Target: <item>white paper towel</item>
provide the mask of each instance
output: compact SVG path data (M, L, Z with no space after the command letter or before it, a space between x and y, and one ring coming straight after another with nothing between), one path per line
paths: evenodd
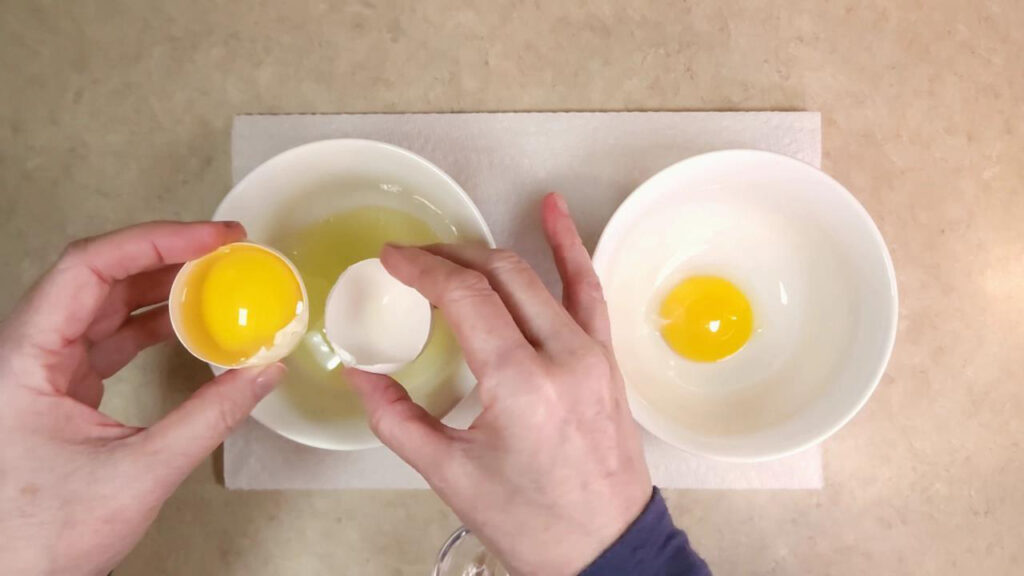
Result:
M232 173L236 182L265 160L296 145L328 138L365 138L389 142L418 153L439 166L460 183L481 210L499 245L513 248L534 265L552 290L558 290L557 276L542 238L537 211L540 197L548 191L560 191L567 199L585 242L592 247L611 213L634 188L658 170L694 154L729 148L754 148L782 153L819 166L821 154L820 114L809 112L642 112L634 113L528 113L308 115L251 115L235 117L232 136ZM225 483L231 489L427 488L424 479L384 447L348 453L328 451L293 443L249 419L226 440L224 450ZM645 449L655 484L667 488L746 489L819 489L823 484L820 446L774 462L751 464L725 463L693 456L646 434Z

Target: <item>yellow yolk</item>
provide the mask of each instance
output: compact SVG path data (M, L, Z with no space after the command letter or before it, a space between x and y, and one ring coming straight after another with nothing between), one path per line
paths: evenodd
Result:
M301 285L289 265L276 254L259 246L240 243L226 246L197 261L188 278L182 305L185 328L197 348L216 364L234 365L253 356L263 348L271 348L278 332L291 323L302 310L303 300Z
M675 353L687 359L698 362L714 362L730 356L743 347L750 337L753 329L753 314L748 300L738 288L727 280L713 276L694 276L684 280L672 288L660 305L661 333L664 340Z

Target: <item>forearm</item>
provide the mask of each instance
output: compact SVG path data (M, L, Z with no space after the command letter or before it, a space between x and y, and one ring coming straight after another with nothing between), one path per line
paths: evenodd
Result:
M626 574L633 576L711 576L707 565L691 547L685 534L674 525L660 492L656 488L646 508L621 537L588 567L580 576L615 576Z

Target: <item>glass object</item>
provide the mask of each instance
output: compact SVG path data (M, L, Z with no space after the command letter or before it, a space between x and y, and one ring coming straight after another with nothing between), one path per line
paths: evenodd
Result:
M487 551L479 540L466 527L460 527L446 541L439 552L432 576L509 576L508 572L502 567L496 558Z

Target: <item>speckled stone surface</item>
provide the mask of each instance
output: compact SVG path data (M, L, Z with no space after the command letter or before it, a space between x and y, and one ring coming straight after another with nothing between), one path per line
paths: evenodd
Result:
M259 112L724 109L810 109L824 113L824 167L849 187L872 213L891 246L901 289L901 331L887 376L867 408L825 447L826 490L819 492L670 492L670 508L719 574L1012 574L1024 563L1024 424L1024 191L1024 34L1024 8L1018 0L750 1L412 2L0 0L0 306L5 312L69 239L150 218L204 218L230 186L229 130L234 113ZM291 574L426 575L437 545L459 522L428 492L228 493L218 483L213 459L197 470L171 499L150 532L117 573L127 575L234 575ZM103 409L130 423L147 424L179 402L207 376L205 367L166 345L145 354L110 382Z

